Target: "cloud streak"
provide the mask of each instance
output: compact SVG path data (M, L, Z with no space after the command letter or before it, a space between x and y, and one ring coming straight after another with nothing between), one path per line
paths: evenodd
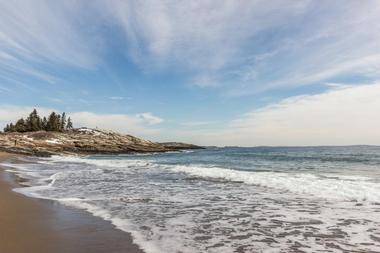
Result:
M269 2L260 0L246 1L111 1L79 1L61 2L40 0L32 1L0 1L0 68L2 75L10 79L17 77L17 71L52 84L57 81L56 76L44 66L52 63L56 65L90 69L96 68L102 61L106 61L106 49L112 42L104 31L104 27L124 33L126 51L129 59L146 71L170 71L177 69L186 77L188 83L200 87L218 88L227 95L244 95L282 87L307 85L340 77L347 74L375 79L379 77L380 57L380 36L377 32L380 28L380 7L377 0L359 1L350 0L324 1L312 1L274 0Z
M89 29L84 29L81 24L92 21L84 18L85 6L79 2L68 2L62 3L42 0L30 1L0 1L0 69L3 75L12 79L16 78L21 73L31 77L51 83L56 82L57 77L48 71L46 64L52 65L76 67L88 69L92 69L100 60L99 53L100 49L98 41Z
M380 65L380 34L373 31L379 30L380 18L380 9L378 1L372 0L363 2L353 1L259 1L175 1L113 2L105 8L124 30L129 43L130 55L137 63L148 69L180 66L189 70L191 84L202 87L222 87L228 95L244 95L282 87L307 85L339 77L346 74L369 77L379 76L378 70Z

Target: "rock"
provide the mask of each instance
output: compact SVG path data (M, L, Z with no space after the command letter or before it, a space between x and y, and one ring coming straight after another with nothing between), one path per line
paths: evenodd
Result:
M176 150L183 150L200 149L204 149L204 147L199 146L191 144L184 143L178 142L162 142L160 144L167 148L173 149Z
M197 146L189 144L173 145L162 144L145 140L129 135L124 135L111 131L86 128L79 128L61 132L48 132L44 131L20 133L0 133L0 150L9 152L29 155L44 156L67 154L116 154L137 153L160 152L188 149Z

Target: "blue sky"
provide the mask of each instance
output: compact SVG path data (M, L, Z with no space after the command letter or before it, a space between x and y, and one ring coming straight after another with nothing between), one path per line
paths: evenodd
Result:
M209 145L311 145L334 144L380 144L379 96L380 56L380 2L375 0L352 1L348 0L322 1L295 0L267 1L75 1L13 1L0 1L0 123L3 124L24 114L36 106L43 114L51 110L65 111L72 115L76 126L108 128L159 141L179 140Z

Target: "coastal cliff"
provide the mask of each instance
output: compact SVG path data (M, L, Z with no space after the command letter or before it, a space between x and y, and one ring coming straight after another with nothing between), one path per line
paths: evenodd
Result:
M43 156L66 154L119 154L138 153L163 152L187 149L202 148L194 145L179 143L174 146L145 140L129 135L125 135L110 131L86 128L80 128L59 132L46 131L26 132L22 133L14 132L0 134L0 151L30 155Z

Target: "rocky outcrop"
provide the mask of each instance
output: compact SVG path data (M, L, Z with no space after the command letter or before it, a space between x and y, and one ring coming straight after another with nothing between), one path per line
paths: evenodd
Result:
M25 154L29 155L46 156L62 154L117 154L136 153L163 152L190 148L190 146L181 148L140 139L130 135L124 135L110 131L85 128L80 128L62 132L47 132L43 131L20 133L0 133L0 150L15 153Z
M199 146L191 144L184 143L180 142L162 142L160 144L167 148L175 150L184 150L199 149L203 149L204 147Z

